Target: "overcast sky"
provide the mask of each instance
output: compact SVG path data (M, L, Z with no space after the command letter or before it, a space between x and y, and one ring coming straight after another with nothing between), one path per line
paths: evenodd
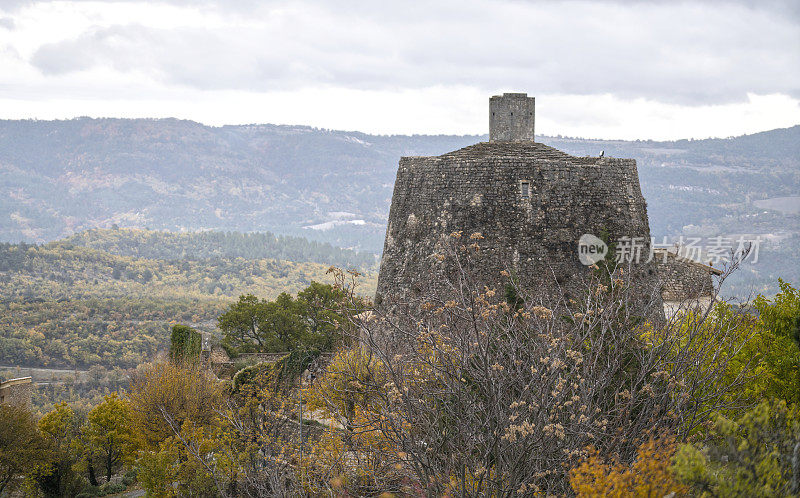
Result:
M250 123L300 124L373 133L488 133L488 96L506 91L525 92L537 98L537 134L629 139L646 138L664 139L737 135L800 124L800 0L679 1L485 1L227 0L90 1L0 0L0 118L141 117L180 117L214 125Z

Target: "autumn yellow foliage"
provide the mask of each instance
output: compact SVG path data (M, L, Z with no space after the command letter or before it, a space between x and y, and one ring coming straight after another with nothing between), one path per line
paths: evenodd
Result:
M674 437L664 437L662 438L652 438L638 447L637 456L631 464L605 459L590 447L589 457L578 466L570 471L570 485L578 497L662 497L672 493L676 496L685 496L688 490L678 482L672 471L672 462L677 446Z
M213 425L216 417L215 406L220 405L221 387L207 372L197 365L171 362L158 362L150 364L142 365L133 376L128 397L131 408L132 423L135 429L142 437L146 447L150 449L157 449L162 441L174 435L175 428L180 428L188 419L197 425L206 426Z
M374 496L389 489L396 490L403 474L403 466L397 452L382 435L381 428L382 419L379 406L385 397L386 372L379 366L377 359L360 347L341 351L333 358L324 375L311 386L303 391L306 409L327 421L304 455L302 466L305 487L313 494L325 493L338 489L357 495L366 494Z

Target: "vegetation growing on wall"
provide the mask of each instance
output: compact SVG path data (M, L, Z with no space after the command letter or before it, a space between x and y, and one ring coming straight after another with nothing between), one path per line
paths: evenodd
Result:
M202 335L190 327L177 324L172 326L170 350L170 357L177 361L191 361L200 356L202 344Z

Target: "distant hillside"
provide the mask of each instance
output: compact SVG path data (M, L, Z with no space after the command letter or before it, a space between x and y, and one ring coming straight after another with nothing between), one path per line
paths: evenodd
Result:
M291 126L262 125L213 127L174 119L152 120L96 119L82 118L64 121L0 121L0 240L42 242L62 238L87 228L134 227L174 231L207 230L249 232L257 231L300 236L341 246L380 253L399 156L441 154L487 138L480 136L383 136ZM646 197L652 233L657 237L749 233L781 238L800 231L800 126L727 139L681 140L668 142L595 140L540 136L538 140L572 154L637 158L643 192ZM800 266L800 254L786 263Z
M175 120L78 119L65 121L0 121L0 241L48 241L88 228L119 226L173 230L271 231L275 233L311 236L343 246L380 251L398 158L403 154L438 153L474 142L476 137L381 137L300 127L261 125L212 128L194 122Z
M376 255L369 253L360 253L299 237L277 236L270 233L248 233L208 231L179 233L138 229L94 229L81 232L49 245L66 248L80 246L98 250L121 256L167 260L198 260L243 258L252 260L265 259L275 259L300 263L305 262L366 270L375 269L377 262Z
M299 263L270 259L216 258L200 260L168 260L119 256L102 251L77 246L58 244L39 246L2 243L0 247L0 301L35 300L39 301L81 298L114 298L129 297L166 299L234 298L247 293L273 298L283 291L296 291L308 285L312 280L321 281L331 280L325 273L330 266L317 263Z
M259 235L245 236L238 234L168 234L135 230L101 230L44 245L0 243L0 365L83 367L94 365L133 367L167 347L170 323L183 323L207 332L215 332L217 318L239 295L251 293L263 298L274 298L281 292L297 293L313 281L332 283L332 277L326 274L329 264L287 261L271 258L228 257L239 249L233 241L261 240ZM374 293L376 278L374 271L361 279L363 294ZM207 249L191 251L184 245L205 240L205 235L218 242ZM171 257L185 249L190 257L177 259ZM214 251L227 254L207 258ZM138 251L138 257L124 254Z

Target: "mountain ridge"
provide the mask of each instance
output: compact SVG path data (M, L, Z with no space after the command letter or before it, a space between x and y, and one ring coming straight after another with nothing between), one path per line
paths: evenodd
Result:
M380 253L398 160L403 155L439 155L484 140L486 135L375 135L294 125L228 125L216 127L181 119L80 118L56 121L0 120L0 240L42 242L59 239L89 228L127 227L179 231L219 230L293 235L376 253ZM752 201L800 195L800 125L737 137L670 141L628 141L539 136L536 140L573 155L605 155L637 159L654 235L679 235L686 226L714 226L727 231L732 220L760 212ZM769 228L786 225L772 221Z

